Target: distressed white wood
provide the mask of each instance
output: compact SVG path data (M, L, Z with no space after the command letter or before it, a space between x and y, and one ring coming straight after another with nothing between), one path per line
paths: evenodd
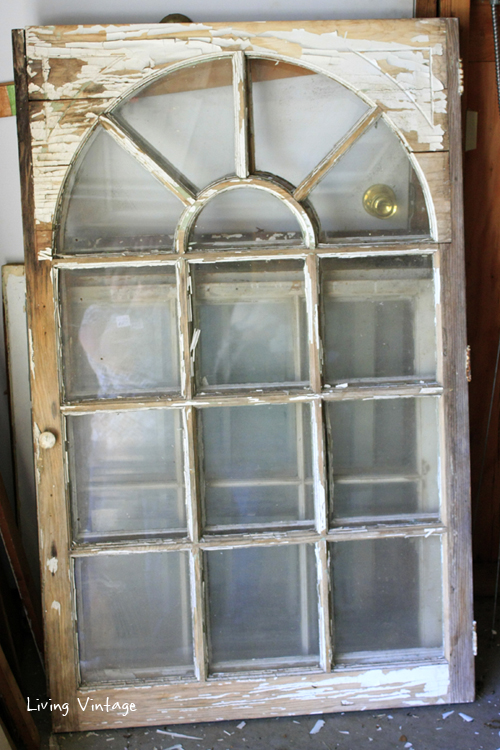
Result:
M246 65L246 60L243 52L236 52L232 57L233 68L234 121L235 135L235 172L238 177L245 178L249 176L248 129L248 112L247 93L248 89Z

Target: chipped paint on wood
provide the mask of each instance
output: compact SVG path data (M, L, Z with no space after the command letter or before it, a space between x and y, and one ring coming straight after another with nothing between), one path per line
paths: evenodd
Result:
M105 702L108 695L110 701L134 701L138 712L123 718L124 726L139 724L165 725L165 714L170 724L228 719L242 719L345 711L347 704L351 711L393 707L436 704L447 700L449 688L449 666L442 664L420 664L404 667L383 667L349 670L337 669L330 673L313 672L297 676L242 676L238 678L209 680L199 692L196 683L175 684L148 687L146 691L140 688L80 689L76 695L84 702L89 695L96 702ZM79 712L79 730L96 728L98 721L90 712ZM116 710L108 715L109 720L118 715Z

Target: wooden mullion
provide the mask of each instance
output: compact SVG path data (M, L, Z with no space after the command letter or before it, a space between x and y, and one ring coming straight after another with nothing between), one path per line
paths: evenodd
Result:
M181 374L181 392L184 399L191 399L193 395L193 362L190 349L191 345L192 315L192 303L189 285L190 281L189 268L184 258L178 258L176 270L177 274L179 343Z
M200 681L206 681L208 673L208 654L205 623L206 614L205 599L205 590L203 576L203 551L198 547L194 547L190 553L191 604L193 623L194 654L195 670L196 678Z
M248 104L248 85L245 52L239 51L232 56L233 78L234 114L235 142L235 172L238 177L245 178L249 176L249 159Z
M325 672L331 672L332 668L333 655L332 642L332 622L330 588L330 572L328 546L326 539L323 539L316 544L316 557L318 581L319 607L319 631L320 653L320 665Z
M141 142L109 116L102 115L99 121L104 128L123 149L132 156L160 182L164 186L170 190L185 206L191 206L195 201L195 196L192 190L186 185L177 179L164 163L160 164L159 159L154 158L152 151L147 148L146 144Z
M318 259L313 253L307 256L305 267L305 290L308 324L310 375L311 386L314 393L320 393L322 380L322 348L319 330L319 292L318 269Z
M201 534L201 521L199 507L198 471L196 449L197 436L195 411L192 406L188 406L183 409L184 458L185 489L187 502L187 514L188 534L191 541L195 543L199 541Z
M378 106L366 112L349 131L316 166L304 179L295 190L293 194L294 198L298 201L304 200L324 176L329 171L363 134L373 124L381 117L382 111Z

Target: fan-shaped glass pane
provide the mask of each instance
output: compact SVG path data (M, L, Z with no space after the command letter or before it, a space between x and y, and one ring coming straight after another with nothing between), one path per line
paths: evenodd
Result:
M234 123L232 77L232 63L230 57L187 66L167 74L133 95L115 109L112 114L147 140L172 166L174 172L182 175L195 186L202 188L217 179L234 172Z
M321 242L328 242L331 238L347 236L428 236L429 225L423 192L407 153L397 138L384 121L380 120L356 141L352 147L334 166L310 194L310 200L319 217L321 225Z
M110 135L101 129L97 129L82 150L72 170L70 180L65 187L62 215L62 232L60 252L66 254L132 250L171 249L176 225L184 206L167 188L163 186L135 159L117 144Z
M296 186L302 181L333 147L338 140L352 127L367 110L368 106L355 94L334 80L299 66L274 60L252 59L250 65L252 88L252 103L255 140L255 160L257 170L274 173L286 179Z
M265 243L269 242L290 245L302 244L302 233L296 217L280 199L264 190L248 188L241 188L222 192L215 196L200 213L194 225L191 235L190 248L193 249L210 246L228 246Z

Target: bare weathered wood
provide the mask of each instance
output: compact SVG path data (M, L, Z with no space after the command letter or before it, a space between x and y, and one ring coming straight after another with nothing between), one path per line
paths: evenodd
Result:
M301 22L302 32L291 22L268 22L265 28L257 23L216 24L190 25L142 25L138 27L113 26L111 31L104 26L82 27L51 27L51 31L34 27L28 29L29 51L30 94L33 99L95 99L121 96L135 83L147 82L148 78L169 67L199 58L200 40L206 51L218 56L226 54L228 49L269 57L284 55L300 63L326 68L327 73L344 80L355 90L362 88L369 79L371 99L384 110L415 151L446 147L442 134L448 129L444 108L447 84L444 57L444 27L438 19L420 21L401 19L397 21L323 21ZM143 57L132 51L135 39L135 49L146 46L150 65L143 66ZM122 70L128 71L123 79L115 74L118 53ZM369 43L373 38L386 44L374 50ZM432 61L428 50L433 49ZM429 83L422 88L424 79Z
M39 750L40 746L40 739L39 734L31 714L27 710L27 705L8 663L2 648L0 646L0 698L6 708L7 714L10 718L20 738L27 750Z
M193 374L192 369L194 364L191 352L192 305L190 290L188 286L190 279L189 269L184 259L180 257L177 263L176 268L178 295L178 321L179 347L181 378L181 391L184 398L191 399L193 395Z
M39 541L43 580L42 597L46 635L45 652L51 698L57 702L68 702L70 707L67 717L53 716L55 728L71 730L76 727L76 696L77 678L75 660L72 603L72 595L68 573L70 565L68 553L69 548L68 523L63 466L62 427L59 409L59 383L54 307L53 280L49 261L39 261L35 253L34 200L28 101L28 82L25 64L24 31L14 31L13 36L18 122L18 135L21 177L21 188L27 288L27 307L30 342L31 391L33 400L33 426L35 445L38 510L41 532ZM50 431L57 437L56 445L50 450L40 449L37 436L44 431Z
M448 25L449 68L450 92L455 91L450 97L450 115L456 124L450 144L451 197L453 214L452 233L452 247L442 252L443 284L443 327L446 334L444 368L446 427L449 455L447 468L449 509L448 514L449 533L448 540L449 577L447 594L450 603L448 628L451 647L451 693L453 702L473 701L474 697L474 662L472 648L472 562L470 538L470 498L467 383L465 369L466 332L465 307L463 217L462 160L460 129L460 101L458 91L458 22L450 18Z
M208 665L208 654L205 630L205 593L203 575L203 553L199 548L195 548L191 551L190 558L191 590L191 609L193 621L193 635L195 675L198 680L203 683L207 679Z
M244 178L248 177L249 173L248 132L248 90L246 60L245 56L243 52L236 52L232 58L233 64L233 86L234 98L235 156L235 172L238 177Z
M451 214L450 191L450 168L448 151L443 152L415 153L414 158L424 178L423 187L428 206L432 212L430 216L431 230L434 239L440 242L451 242Z
M293 195L296 200L301 201L305 199L318 183L326 174L364 133L382 116L382 109L375 107L368 111L331 150L324 158L304 179L295 190Z

